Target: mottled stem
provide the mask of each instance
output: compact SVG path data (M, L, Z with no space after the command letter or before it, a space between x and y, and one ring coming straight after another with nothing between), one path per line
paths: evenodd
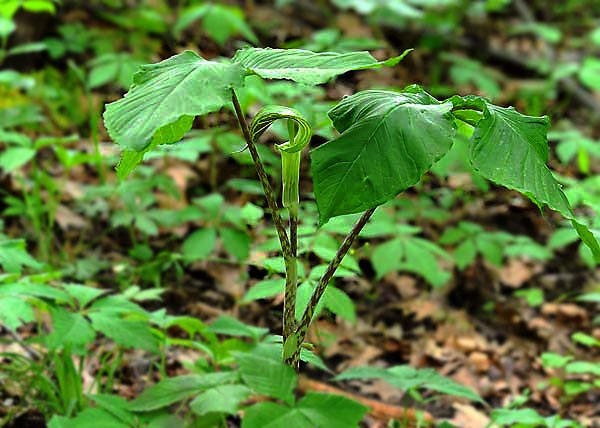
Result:
M294 215L292 210L290 210L290 232L294 235L292 240L293 244L290 244L283 219L282 219L267 175L262 162L257 151L238 99L234 91L232 89L232 100L237 118L243 133L243 135L252 158L270 209L280 242L285 263L286 273L286 282L284 298L283 327L283 338L284 342L290 335L294 333L295 323L295 307L297 280L297 264L296 260L297 252L297 234L296 230L297 226L291 226L297 223L297 210Z
M319 281L316 287L297 327L294 334L295 350L286 362L293 367L297 365L301 348L319 302L323 296L330 281L343 259L358 236L374 212L376 208L371 208L363 213L350 232L348 233L333 259L330 262L325 272Z
M232 89L232 100L237 118L241 128L245 140L250 153L266 197L277 232L281 246L283 254L286 259L290 258L292 254L289 240L283 220L278 210L278 206L273 194L273 192L268 177L251 136L249 128L235 92Z
M289 213L289 228L290 232L291 256L290 265L286 272L286 279L284 301L284 318L283 341L287 340L295 332L296 322L295 310L298 278L297 273L297 237L298 215L297 210L292 209L288 209Z

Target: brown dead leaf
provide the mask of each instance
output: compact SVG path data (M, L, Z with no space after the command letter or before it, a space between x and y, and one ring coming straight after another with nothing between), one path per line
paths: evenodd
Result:
M215 279L216 289L232 296L237 300L241 298L245 293L246 287L246 281L241 279L241 271L238 269L233 269L228 265L216 263L206 263L206 270Z
M476 351L470 354L468 358L470 364L477 372L482 373L487 372L491 366L491 362L489 358L485 353Z
M68 180L64 185L62 189L63 191L63 198L76 200L81 198L85 195L85 191L84 186L80 183L72 180Z
M403 302L400 306L404 310L415 315L415 321L422 321L426 319L439 320L445 316L446 312L443 302L440 298L436 298L432 296L426 297L422 296L417 297L417 298Z
M360 388L361 392L367 396L373 394L378 396L382 401L387 402L392 402L397 400L401 398L403 394L399 389L392 386L383 380L374 380L369 383L363 383Z
M472 371L465 367L462 367L451 376L455 381L462 385L469 387L475 391L480 392L478 377Z
M336 21L336 25L346 36L351 37L372 37L372 33L369 27L364 25L361 21L360 17L355 14L351 13L338 13Z
M470 173L461 173L463 174L456 173L458 174L453 174L448 177L448 184L450 188L455 189L460 189L467 190L473 188L473 183L472 178Z
M87 223L84 218L67 207L61 204L58 207L56 211L56 215L55 219L58 224L63 230L71 229L81 229L85 228Z
M396 279L392 279L392 282L400 295L404 299L411 299L418 295L419 295L420 291L417 287L417 282L415 278L411 276L405 275L398 275Z
M348 367L352 367L363 366L367 365L374 359L379 356L383 353L381 349L370 345L366 345L361 352L354 356L348 363Z
M178 163L169 167L166 172L168 176L172 178L176 185L179 190L184 194L187 189L187 184L189 179L196 176L196 173L186 164L182 163Z
M468 352L476 350L478 347L477 341L476 341L475 337L469 336L464 336L457 338L456 343L457 346L460 350Z
M499 274L501 281L506 285L513 288L520 288L525 283L531 279L535 272L535 269L529 264L522 260L516 259L511 259L504 267L500 269Z
M454 417L451 421L453 424L459 427L470 428L487 428L490 420L485 414L468 404L455 403L453 406L456 412Z
M575 304L569 303L545 303L542 307L542 313L545 315L559 316L560 317L569 319L573 319L584 322L587 321L588 317L587 311L583 308Z
M540 337L545 338L550 338L554 330L554 326L546 319L541 317L537 317L532 319L527 322L527 326L532 330L536 332Z

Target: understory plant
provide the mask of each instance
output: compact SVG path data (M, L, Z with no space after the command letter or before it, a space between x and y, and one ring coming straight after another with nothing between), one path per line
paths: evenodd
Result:
M122 177L126 176L143 160L144 155L160 145L178 143L192 127L195 118L230 106L234 112L263 189L284 258L285 278L282 341L282 360L296 371L307 332L336 270L377 208L419 182L421 177L449 151L458 136L469 138L468 158L473 167L482 177L526 195L541 208L548 207L569 220L580 237L596 257L600 259L600 246L584 222L576 218L559 184L546 164L548 159L547 132L550 123L546 117L525 116L512 108L499 107L478 96L454 96L443 101L438 100L418 86L409 86L401 90L365 90L344 98L327 113L339 134L310 152L311 173L320 226L337 216L361 213L321 276L300 316L296 318L296 302L298 282L298 263L299 183L302 152L311 142L311 125L299 112L290 106L268 105L259 110L248 124L236 93L244 84L245 77L256 76L265 79L284 79L307 85L323 84L346 72L396 65L405 55L379 62L367 52L319 53L297 49L243 48L231 59L207 60L189 50L156 64L142 66L134 76L132 87L125 97L106 106L104 117L106 128L112 138L124 150L116 171ZM288 214L281 214L274 192L257 148L258 139L278 120L287 124L288 140L276 146L282 161L282 204ZM310 395L296 403L290 391L285 401L301 414L304 401L314 400ZM258 422L243 426L259 426L263 413L249 412L246 416ZM233 382L241 402L249 392ZM246 387L265 395L270 395L248 384L245 378ZM243 374L244 357L237 357ZM274 407L269 403L261 403L260 408Z

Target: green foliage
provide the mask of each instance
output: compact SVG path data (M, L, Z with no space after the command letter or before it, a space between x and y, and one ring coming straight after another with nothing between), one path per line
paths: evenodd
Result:
M263 214L262 210L250 204L240 208L236 206L227 206L221 194L213 194L194 200L194 206L200 209L192 214L195 219L203 220L203 227L191 233L183 242L182 249L184 259L189 262L208 258L214 251L219 237L226 251L240 261L246 260L250 254L251 238L246 230L248 225L252 225L262 218Z
M147 389L128 405L130 410L138 412L145 412L163 408L172 404L189 398L209 389L234 380L236 377L235 373L211 373L202 375L186 375L165 379L151 387Z
M198 395L190 405L193 412L200 416L210 413L218 413L235 414L241 402L245 401L249 396L252 390L242 385L225 385L218 386Z
M558 141L556 152L561 162L567 164L576 159L579 170L585 174L590 174L590 164L593 159L600 159L600 144L599 142L586 137L574 129L572 130L549 132L548 139Z
M584 61L580 70L579 71L579 79L588 87L596 91L600 91L600 78L598 77L600 70L600 60L592 57L587 57Z
M492 411L492 420L501 427L522 428L575 428L582 427L577 422L570 420L561 418L560 416L544 417L539 414L536 410L528 408L522 408L518 409L496 409Z
M329 114L337 130L341 133L339 137L313 150L311 156L315 196L319 208L320 224L326 223L333 216L358 212L377 206L391 199L401 192L417 183L426 171L450 149L454 132L454 125L450 112L452 104L439 102L425 92L415 87L411 87L400 93L388 91L364 91L344 99Z
M548 151L546 141L547 119L524 116L511 109L500 108L476 97L454 97L443 104L416 87L409 87L402 93L366 91L348 98L331 110L330 117L342 135L312 152L314 186L322 224L332 216L357 212L380 205L405 189L417 183L423 173L449 150L454 132L453 110L457 110L458 118L476 127L471 140L470 158L477 171L485 177L505 186L524 193L541 206L547 205L572 221L579 234L596 256L600 258L600 247L587 227L576 219L559 185L547 167ZM230 64L206 61L192 52L186 52L156 65L144 67L134 78L135 85L127 97L108 106L105 116L108 129L119 143L142 154L151 145L174 142L179 139L191 124L186 117L205 114L227 104L229 89L241 85L243 77L236 63L240 63L249 72L268 78L285 78L311 84L322 83L347 70L382 66L366 53L348 54L320 54L298 50L276 50L248 48L237 52ZM187 89L211 93L208 104L204 97L190 100L190 107L172 106L173 94ZM141 110L131 109L150 95L149 88L159 84L160 92L152 91L154 104ZM383 149L383 140L389 135L400 135L402 144ZM469 118L468 109L479 110L483 115ZM422 125L413 128L407 125L415 121L422 121ZM507 140L501 147L493 143L497 139ZM496 159L504 159L504 168L498 167ZM131 120L137 120L140 126L129 126ZM388 61L388 65L400 61L399 57ZM403 135L412 135L410 139L403 140ZM408 132L423 132L415 136ZM132 166L142 158L136 158Z
M524 23L516 26L512 28L512 34L533 34L550 43L558 43L561 41L562 35L560 30L552 26L544 24L538 23Z
M296 389L296 374L292 368L283 364L277 359L270 358L257 350L252 353L236 355L236 359L239 365L240 375L245 384L257 392L264 395L280 399L289 404L293 403L294 399L293 391Z
M493 99L497 98L502 93L498 81L498 76L483 66L480 62L453 54L445 53L442 58L448 60L451 64L450 70L450 75L454 83L458 85L472 84L484 94Z
M23 269L23 267L29 267L35 269L39 268L43 265L29 255L29 254L26 250L26 245L24 240L9 240L0 235L0 265L6 273L20 273Z
M307 426L324 427L335 426L344 427L356 425L366 411L365 407L347 398L328 394L309 394L297 402L294 395L297 381L297 375L294 370L280 361L279 353L271 345L261 344L250 352L236 352L235 356L239 369L208 373L184 375L165 379L148 388L134 400L129 403L121 399L113 399L109 396L91 396L99 407L86 409L77 417L72 419L54 418L54 426L81 427L93 415L106 424L113 423L120 427L133 427L134 420L151 421L164 414L164 410L177 403L188 402L192 413L201 417L209 427L218 426L223 417L228 414L235 414L243 408L247 414L243 422L244 426L254 427L263 426L266 419L276 428L285 422L294 426ZM249 406L243 403L252 395L258 394L273 398L277 402L253 404ZM218 416L212 423L211 416Z
M285 428L291 426L302 428L324 428L328 427L337 428L355 427L366 412L366 407L342 396L318 393L308 393L293 406L286 406L268 402L260 403L250 408L243 420L242 428Z
M180 33L200 19L203 28L211 38L215 40L221 46L234 35L241 35L247 40L255 44L259 43L256 35L246 21L242 10L236 7L224 5L207 3L188 6L182 10L174 26L174 32Z
M592 389L600 386L600 364L596 362L579 360L570 355L561 355L550 352L546 352L541 355L542 366L551 371L552 376L549 381L549 384L560 389L562 393L561 401L568 402L585 393ZM592 336L581 332L576 332L571 338L573 342L587 348L600 348L600 341Z
M586 222L575 217L558 182L564 183L571 206L584 208L596 228L599 222L590 213L600 208L597 181L555 177L548 168L547 119L524 115L475 97L453 97L442 102L418 88L357 92L333 107L330 95L347 91L344 85L324 89L315 87L347 72L395 65L404 55L384 62L356 49L378 49L388 44L365 37L348 37L332 27L286 45L292 49L242 49L230 60L206 60L189 51L134 72L136 66L163 54L172 42L201 45L204 52L229 52L234 36L258 44L258 38L246 21L242 9L212 2L185 2L176 12L163 0L132 9L119 0L98 1L102 27L70 21L41 42L5 47L21 37L12 18L17 10L54 13L57 3L46 0L0 1L0 62L18 54L47 51L54 65L27 75L10 70L0 71L0 114L0 169L10 183L2 197L11 236L19 223L32 223L17 240L0 237L0 321L9 330L26 327L24 345L33 344L41 359L3 354L3 373L24 385L23 406L38 406L53 428L153 428L191 425L222 427L230 416L243 413L242 427L356 427L366 409L344 397L311 393L296 399L297 374L280 362L284 339L230 317L221 317L208 326L194 318L144 310L139 301L158 300L162 289L142 290L131 283L160 285L167 270L169 284L180 281L183 264L225 255L236 265L249 261L268 275L250 287L241 304L284 293L286 269L275 234L260 227L265 213L253 198L262 191L258 182L246 178L246 168L254 163L247 151L239 134L224 127L189 131L195 118L229 106L234 88L244 111L257 112L250 127L255 141L269 126L282 153L284 206L292 199L285 196L299 183L300 152L315 134L315 144L328 139L311 153L316 202L300 206L297 318L303 313L318 282L356 216L336 217L385 204L360 235L370 243L343 258L314 313L325 310L355 323L357 311L340 278L359 275L368 258L377 278L398 270L411 272L437 287L447 283L449 254L436 244L452 246L455 265L463 270L479 256L498 267L509 256L545 260L578 240L578 232L598 256L599 249ZM557 98L558 82L573 75L592 91L598 89L597 30L577 29L588 52L581 55L581 64L555 64L537 59L534 70L553 70L533 88L525 81L514 97L503 76L470 57L436 54L452 41L462 17L477 19L510 3L504 0L430 2L409 0L359 1L338 0L331 3L366 14L375 35L381 33L379 24L419 28L421 43L435 57L430 89L439 96L455 93L440 78L475 86L478 91L535 112L547 111L546 101ZM453 204L469 204L491 187L483 177L529 196L539 207L548 206L574 222L575 230L567 226L552 233L546 249L528 237L494 231L466 221L446 229L437 244L429 240L448 222ZM194 165L202 154L211 155L197 164L199 171L209 162L211 192L245 192L238 205L229 205L219 193L180 193L173 181L152 168L140 168L138 177L114 187L110 184L71 189L70 172L96 170L100 182L112 183L100 154L96 114L98 98L108 94L90 93L130 87L127 97L106 106L106 129L124 151L116 172L123 179L144 159L165 157L165 170L182 161ZM388 369L362 368L342 374L340 378L382 378L419 400L423 389L479 401L475 393L431 371L401 366ZM546 352L540 359L566 403L598 386L598 363ZM99 220L93 232L110 225L97 238L99 251L80 259L81 243L64 249L54 237L56 212L67 203L76 213ZM163 379L130 402L113 395L115 377L121 376L124 349L148 350L149 380L157 369ZM580 174L594 173L598 142L569 131L549 135L558 142L557 157L564 164L575 161ZM492 413L495 425L526 428L578 426L575 422L512 406ZM512 34L534 35L559 49L572 46L570 25L550 26L533 22L512 27ZM198 360L183 363L189 375L166 378L165 360L169 347L191 348ZM103 234L122 236L130 249L129 258L107 262ZM91 396L84 388L82 368L92 349L97 353L99 370L92 385L101 392ZM223 184L214 179L228 160L215 162L221 153L231 157L240 176ZM270 175L278 176L277 157L264 145L256 147ZM544 302L544 290L534 287L514 292L534 306ZM50 266L89 285L63 283L57 272L23 276ZM164 209L162 195L193 200L184 209ZM599 340L580 331L571 338L577 346L596 348ZM307 347L300 348L300 359L326 370L324 363ZM104 274L123 289L108 293L89 284L104 283ZM61 140L36 137L76 131L83 136ZM591 267L596 266L590 249L580 244L581 259ZM25 239L37 247L44 265L26 253ZM467 172L477 189L450 182ZM172 239L165 232L177 225L192 233ZM438 191L440 176L453 188L447 194ZM399 193L415 185L417 194L394 200ZM169 414L182 407L189 410L184 420ZM596 292L589 292L580 301L600 302ZM255 403L247 398L265 395L272 401ZM200 124L202 128L222 120L213 116ZM437 176L418 182L432 167ZM80 150L95 143L95 153ZM419 228L425 218L435 226ZM65 236L79 235L61 226ZM560 116L562 104L552 104ZM89 230L81 230L82 244ZM57 169L47 166L58 159Z
M318 84L351 70L380 67L384 65L392 66L399 62L405 54L382 63L378 62L366 52L342 54L328 53L316 53L300 50L284 50L248 48L238 51L231 63L207 61L193 52L187 51L154 65L142 66L133 78L133 86L125 98L107 105L104 116L106 126L111 136L125 151L118 170L121 177L127 176L142 159L145 152L160 144L169 144L179 141L191 126L193 117L218 110L230 101L232 89L242 86L244 77L249 74L256 74L264 78L275 79L290 79L301 83Z
M455 245L454 258L457 267L462 270L471 265L475 260L477 255L481 255L487 262L500 267L505 257L518 256L527 256L535 259L548 260L552 253L526 236L518 236L503 232L487 232L484 228L477 224L469 222L461 222L457 226L446 229L438 242L443 245Z
M546 165L548 158L548 149L546 135L549 124L548 118L525 116L510 108L497 107L483 100L470 97L464 98L453 97L452 101L456 108L478 108L483 112L483 116L476 124L471 143L470 156L473 166L482 176L508 188L516 190L526 195L540 207L547 206L570 220L581 238L592 251L595 258L600 258L600 246L588 228L575 218L568 201L562 190L560 185ZM495 143L500 140L505 141L501 146Z
M133 76L133 87L125 98L107 105L104 116L106 125L111 137L125 149L141 152L151 145L167 144L179 141L192 125L190 117L201 115L217 110L230 101L230 89L241 85L243 76L241 68L235 64L220 63L206 60L191 51L187 51L157 64L144 66Z
M376 14L379 16L383 16L387 15L390 20L394 18L400 19L405 18L419 18L423 16L423 11L418 6L418 2L414 2L410 0L385 0L381 1L375 0L332 0L333 3L339 7L344 9L349 8L353 8L359 13L367 15L372 14ZM452 0L451 0L444 3L452 3Z
M349 37L343 36L339 30L334 28L329 28L317 31L312 34L309 40L298 40L286 43L285 48L300 48L316 52L351 52L359 50L368 50L377 49L383 47L381 41L366 37Z
M89 64L91 68L88 80L89 87L93 89L110 83L117 82L120 87L127 88L132 84L132 77L137 69L144 63L132 55L127 53L122 53L118 54L112 53L107 53L94 58Z
M363 236L367 238L375 238L392 236L393 238L375 246L371 254L371 260L378 279L393 271L407 271L423 277L434 287L441 287L448 281L450 274L440 266L439 259L449 260L450 256L442 249L430 241L417 236L422 230L408 225L397 224L394 220L381 211L363 231ZM438 267L432 270L432 266Z
M336 376L335 380L368 379L381 379L393 386L405 392L424 390L428 390L450 396L466 398L473 401L483 402L482 398L470 389L454 382L450 379L443 376L433 369L416 369L409 366L397 366L386 369L371 367L355 367L347 370Z
M367 52L335 53L331 52L317 53L305 50L295 49L277 49L245 48L235 54L232 61L241 64L250 72L266 79L288 79L300 83L311 85L323 84L335 77L349 71L397 65L409 51L405 52L401 55L380 63Z
M81 349L95 340L98 333L103 334L124 347L158 351L158 344L148 323L148 314L138 305L123 295L103 296L105 291L81 285L61 285L55 287L42 283L37 283L35 278L25 277L15 281L8 276L0 287L0 302L6 310L3 315L3 321L13 329L20 327L23 323L33 321L33 308L44 308L49 310L54 330L46 339L47 346L51 349L70 347Z

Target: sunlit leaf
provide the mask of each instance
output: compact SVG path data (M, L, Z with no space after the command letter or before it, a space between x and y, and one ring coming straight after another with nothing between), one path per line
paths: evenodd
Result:
M484 100L474 97L462 98L453 96L452 101L457 107L475 107L483 111L483 116L477 124L471 141L470 158L475 169L486 178L510 189L514 189L527 196L539 206L547 206L571 221L582 240L592 251L596 258L600 259L600 246L590 230L581 221L576 218L560 185L546 164L549 156L546 136L549 126L548 117L536 117L523 115L514 109L495 106Z
M229 372L213 373L201 375L193 374L164 379L155 385L145 390L134 400L130 403L130 410L143 412L155 410L186 399L197 393L201 392L207 389L230 381L236 378L237 374Z
M356 427L367 410L365 406L345 397L339 395L316 393L310 392L293 407L286 407L278 404L266 402L255 405L248 409L242 423L242 428L345 428Z
M405 52L401 55L380 63L367 52L333 53L334 52L316 53L308 50L296 49L247 48L236 52L232 60L240 64L253 73L267 79L287 79L310 85L315 85L325 83L335 77L348 71L381 67L385 65L390 66L396 65L409 51Z
M336 129L342 133L339 137L313 150L311 156L315 197L317 202L321 224L327 222L331 217L363 211L384 203L418 182L423 174L450 149L455 131L451 103L441 103L422 90L412 87L402 92L372 90L360 92L343 100L329 112Z
M231 88L241 86L244 73L240 66L236 64L207 61L190 50L156 64L145 65L134 75L132 88L122 99L107 105L104 115L105 123L110 136L123 148L138 151L142 151L150 145L157 132L165 126L175 123L183 116L196 116L215 111L231 101Z

